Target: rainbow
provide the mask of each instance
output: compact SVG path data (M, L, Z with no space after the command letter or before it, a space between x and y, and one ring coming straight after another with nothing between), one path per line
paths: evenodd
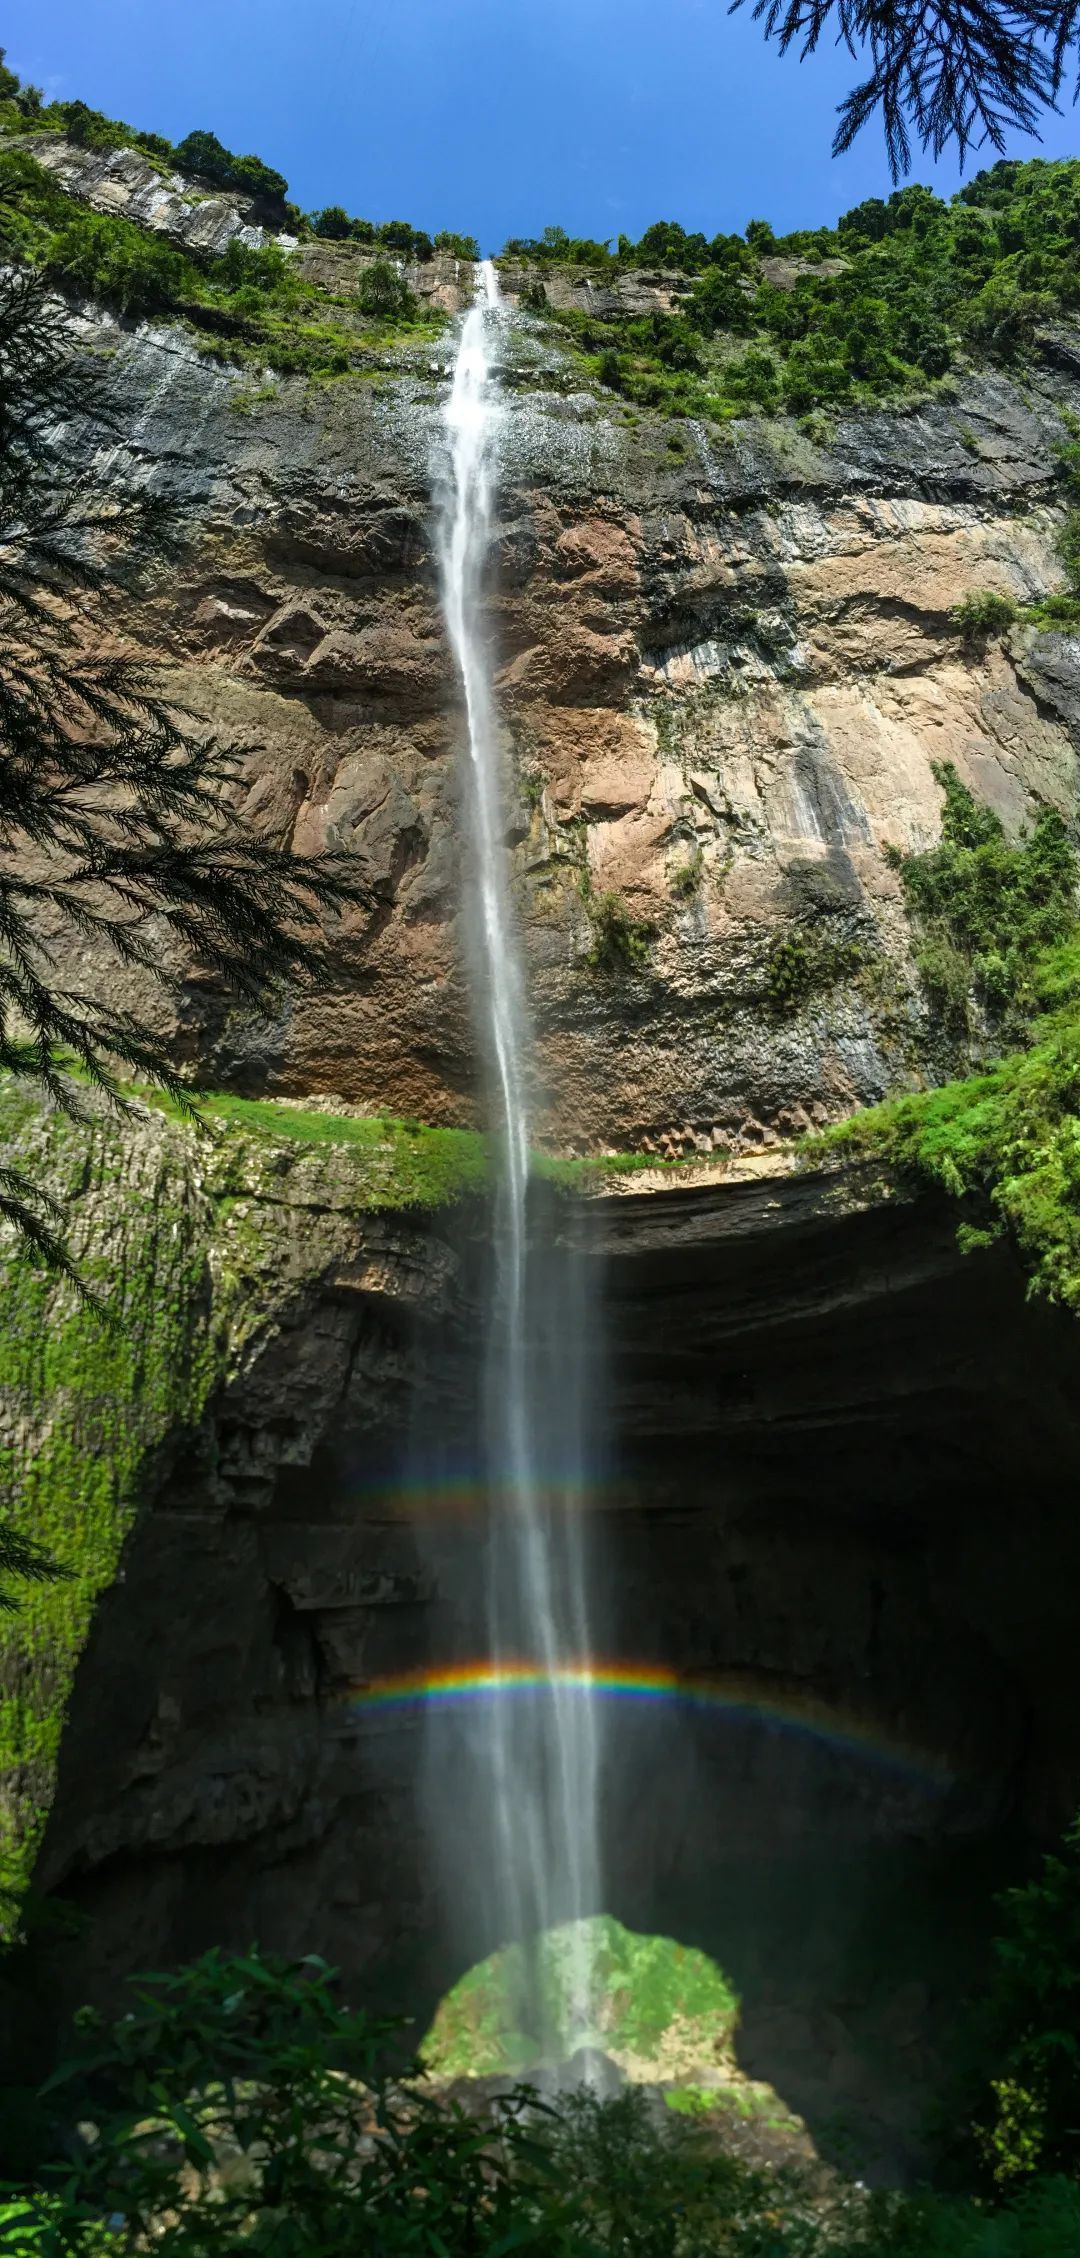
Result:
M567 1693L606 1702L634 1705L674 1705L812 1737L836 1749L887 1765L943 1788L954 1778L943 1759L883 1735L878 1728L809 1698L800 1691L765 1689L745 1678L677 1673L654 1664L602 1661L571 1662L550 1671L529 1660L505 1660L495 1665L488 1659L385 1676L350 1686L344 1699L355 1713L422 1708L440 1710L508 1698L543 1697Z

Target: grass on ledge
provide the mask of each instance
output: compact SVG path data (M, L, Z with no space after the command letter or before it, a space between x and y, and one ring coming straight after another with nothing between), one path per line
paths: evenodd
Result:
M192 1093L192 1103L205 1127L236 1131L278 1142L285 1141L318 1148L347 1148L358 1163L370 1163L372 1205L399 1207L444 1205L483 1189L489 1177L490 1140L477 1130L433 1126L408 1117L340 1115L275 1099L249 1099L227 1093ZM675 1173L721 1157L695 1152L674 1156L638 1151L563 1156L534 1150L530 1160L534 1177L568 1193L599 1191L607 1178L651 1171ZM191 1120L167 1094L146 1084L126 1086L126 1093L181 1123Z

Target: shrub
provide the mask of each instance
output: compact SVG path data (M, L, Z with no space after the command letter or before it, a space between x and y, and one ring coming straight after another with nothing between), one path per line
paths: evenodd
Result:
M756 324L751 294L738 275L716 266L706 269L697 279L686 305L686 319L708 337L719 331L734 335L750 334Z
M1001 820L963 785L951 763L934 764L934 775L944 794L941 843L934 849L910 856L892 855L916 932L915 961L932 999L951 1000L951 1022L958 1032L968 1017L968 996L972 991L993 1022L1005 1022L1014 1034L1023 1030L1034 1004L1037 966L1043 951L1066 938L1076 920L1079 865L1062 816L1045 806L1015 845L1008 843Z
M1006 2187L1039 2171L1066 2172L1080 2179L1080 1818L1066 1834L1061 1856L1046 1856L1040 1872L1028 1885L1007 1892L1000 1902L1005 1924L996 1945L996 1974L989 2005L990 2047L996 2071L991 2081L991 2100L980 2129L982 2151L996 2185Z
M217 263L214 272L214 280L230 291L249 290L260 296L271 295L280 290L291 271L289 258L279 245L272 242L259 247L245 244L234 237Z
M387 319L407 319L416 312L416 301L399 269L389 260L377 259L365 268L357 284L357 302L362 313Z
M236 187L271 202L280 203L286 197L288 185L286 178L254 155L238 156L229 151L212 132L201 130L190 132L174 151L176 166L183 172L190 172L219 186Z
M588 891L585 896L592 930L592 944L586 961L595 968L611 971L643 971L648 965L651 946L655 938L655 928L647 921L635 919L620 895L611 889L594 896Z
M443 229L435 235L434 246L436 250L462 260L475 262L479 261L481 255L478 240L473 236Z
M361 2258L508 2258L864 2258L1074 2258L1080 2236L1080 2187L1065 2178L1031 2179L995 2213L963 2198L846 2195L823 2205L821 2186L774 2165L759 2171L723 2150L692 2115L656 2116L650 2094L632 2087L606 2101L583 2089L552 2104L521 2087L492 2099L483 2118L435 2095L408 2068L389 2081L382 2066L389 2029L339 2004L332 1971L314 1957L292 1964L254 1950L241 1957L210 1953L176 1973L135 1979L129 2012L111 2025L86 2010L78 2019L78 2050L43 2089L52 2128L52 2156L0 2190L4 2247L21 2258L129 2258L153 2248L168 2258Z
M145 315L171 308L198 289L198 272L183 252L123 221L75 209L66 225L50 238L45 263L62 286L84 296L99 298L128 315Z
M434 248L430 237L423 231L413 228L410 223L393 220L380 224L376 231L376 236L379 243L403 259L424 263L432 258Z
M339 205L332 205L312 214L311 223L314 234L321 238L333 240L345 240L349 238L354 224L345 209Z
M669 883L672 894L678 900L687 902L696 898L701 890L704 867L702 849L694 844L686 860L671 873Z
M621 355L611 346L604 348L599 357L598 370L599 381L607 388L619 392L626 391L628 370Z
M1011 597L992 590L973 591L952 609L951 618L966 644L976 645L994 636L1005 632L1018 616L1018 607Z

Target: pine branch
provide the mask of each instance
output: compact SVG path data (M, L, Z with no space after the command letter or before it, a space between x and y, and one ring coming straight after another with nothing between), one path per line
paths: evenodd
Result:
M833 153L844 153L875 112L880 109L893 179L910 171L913 133L922 147L936 158L954 143L962 164L970 150L987 146L1002 152L1009 132L1018 131L1037 137L1041 111L1056 108L1068 57L1080 27L1080 0L753 0L752 14L784 54L794 45L803 61L814 52L828 27L855 57L868 53L872 69L841 103ZM730 14L745 2L731 0Z
M76 418L107 428L108 409L100 367L75 355L62 312L37 275L15 269L0 275L0 1067L31 1080L69 1114L81 1110L69 1065L121 1107L118 1071L157 1083L193 1112L189 1094L165 1043L133 1015L56 981L65 933L105 946L120 965L142 968L165 990L181 990L192 969L253 1009L273 1009L286 985L325 979L328 955L318 932L320 919L374 906L376 893L356 858L334 853L305 859L245 828L232 807L250 749L207 733L196 715L168 696L140 655L101 633L100 619L146 563L174 554L182 531L177 514L144 496L93 483L54 450L56 428ZM0 1212L34 1257L75 1278L54 1210L19 1177L0 1171Z

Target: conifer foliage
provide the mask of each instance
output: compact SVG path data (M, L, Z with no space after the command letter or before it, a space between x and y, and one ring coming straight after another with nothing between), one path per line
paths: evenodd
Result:
M316 913L370 900L370 890L356 859L333 854L306 860L242 827L229 804L244 750L206 733L196 718L163 696L147 663L101 625L109 609L120 615L138 574L178 543L178 520L146 496L69 468L71 423L99 415L109 438L104 380L72 346L67 319L39 273L15 266L0 278L0 1066L42 1087L68 1112L78 1112L78 1094L67 1068L116 1096L117 1069L155 1079L188 1106L191 1101L163 1042L130 1008L68 983L58 968L59 942L78 936L176 988L194 960L202 977L251 1007L265 1007L281 980L319 977ZM69 1269L55 1210L39 1186L0 1164L0 1211L40 1257Z
M874 113L880 111L894 179L910 169L913 138L936 158L953 142L962 162L969 148L989 146L1002 153L1010 130L1037 135L1041 109L1055 106L1065 80L1067 58L1080 26L1079 0L785 0L754 0L753 15L784 52L795 45L802 60L814 52L827 28L856 55L869 57L871 72L842 102L833 153L844 153ZM730 13L744 3L733 0Z

